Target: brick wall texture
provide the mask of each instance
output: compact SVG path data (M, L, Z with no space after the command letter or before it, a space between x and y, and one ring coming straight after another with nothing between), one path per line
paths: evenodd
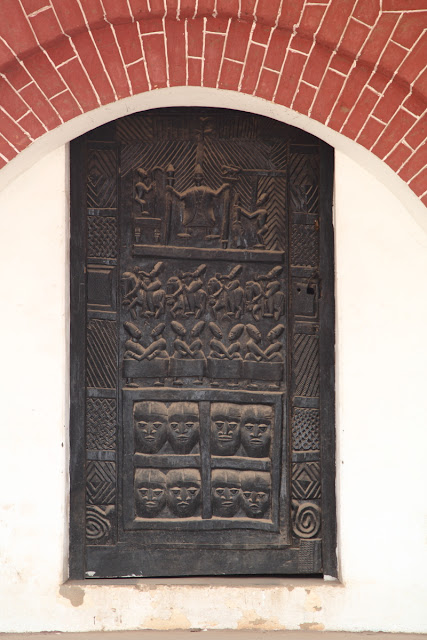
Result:
M387 163L427 205L426 129L427 59L427 0L0 0L0 168L41 135L79 114L125 97L162 87L186 85L216 87L254 95L291 108L329 126L361 144Z

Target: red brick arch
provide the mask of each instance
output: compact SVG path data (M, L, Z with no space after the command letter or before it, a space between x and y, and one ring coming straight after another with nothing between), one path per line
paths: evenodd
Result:
M163 87L187 85L213 87L254 95L303 113L363 145L390 166L427 205L426 137L427 51L427 2L421 0L0 0L0 106L0 167L4 165L44 133L85 112L126 97Z

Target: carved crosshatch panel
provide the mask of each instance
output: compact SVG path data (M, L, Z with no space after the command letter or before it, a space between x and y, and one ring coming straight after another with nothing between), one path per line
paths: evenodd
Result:
M73 266L72 287L72 411L71 576L99 577L224 574L334 574L335 568L333 469L333 314L330 152L318 140L305 133L266 118L223 110L191 108L159 110L136 114L94 130L74 144L72 235Z

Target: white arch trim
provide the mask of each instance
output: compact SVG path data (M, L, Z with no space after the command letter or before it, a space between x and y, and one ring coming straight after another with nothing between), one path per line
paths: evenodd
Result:
M154 90L133 96L105 105L76 117L45 134L24 150L0 171L0 190L49 152L77 137L112 120L140 111L171 106L201 106L233 109L263 115L302 129L320 138L358 163L384 184L401 202L407 211L427 233L427 215L423 204L404 181L384 162L359 144L319 122L285 107L261 98L234 91L210 88L181 86Z

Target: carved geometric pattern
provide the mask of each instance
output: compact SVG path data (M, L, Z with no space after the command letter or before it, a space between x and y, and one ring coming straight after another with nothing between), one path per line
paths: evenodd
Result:
M115 217L93 216L88 216L88 250L87 248L88 257L113 258L117 258L117 221Z
M317 462L305 462L301 463L297 463L293 465L292 480L292 497L299 499L315 499L320 498L321 493L320 478L320 464Z
M319 261L318 232L314 225L310 225L292 224L292 265L297 266L317 266Z
M286 222L286 210L285 206L286 200L286 177L277 177L261 176L258 185L258 197L263 193L267 193L269 196L266 207L269 213L266 224L267 230L265 236L265 242L267 250L283 250L287 247L286 236L287 227Z
M294 363L295 385L295 392L297 396L314 397L318 397L319 393L319 368L318 341L317 337L309 334L294 334Z
M257 136L258 128L258 119L241 113L238 117L228 117L230 116L221 117L221 113L214 121L216 123L215 132L218 138L227 138L252 139Z
M301 538L314 538L319 533L321 522L321 509L317 504L310 502L305 502L301 504L294 500L292 502L292 510L293 520L292 524L295 535Z
M144 114L143 116L136 114L138 115L132 115L118 120L116 130L117 139L123 142L137 141L144 142L153 142L153 123L152 118Z
M89 450L114 450L116 445L116 399L92 398L88 398L86 406L86 419L87 429L86 448Z
M106 505L102 506L98 505L88 505L86 508L86 536L88 544L114 544L113 535L112 522L115 511L114 505Z
M288 142L279 142L274 144L271 148L270 155L270 160L274 169L282 171L286 170L288 162Z
M319 197L318 185L319 175L319 157L317 153L292 153L291 149L289 166L289 170L291 190L291 210L295 212L301 212L314 213L318 211Z
M87 331L87 386L99 388L115 388L116 384L116 322L107 320L91 319L88 324Z
M319 440L319 433L320 415L318 409L294 408L293 417L292 433L293 443L293 450L297 451L304 450L319 450L320 443Z
M314 557L314 549L315 549L313 541L309 540L302 539L299 546L298 563L299 570L303 573L313 573Z
M116 190L117 172L116 168L117 164L116 150L112 149L91 149L88 153L88 170L87 193L87 204L88 208L113 208L117 206L117 197Z
M102 505L115 503L116 489L116 466L114 462L98 461L89 461L87 464L87 474L86 483L87 497L88 503Z

